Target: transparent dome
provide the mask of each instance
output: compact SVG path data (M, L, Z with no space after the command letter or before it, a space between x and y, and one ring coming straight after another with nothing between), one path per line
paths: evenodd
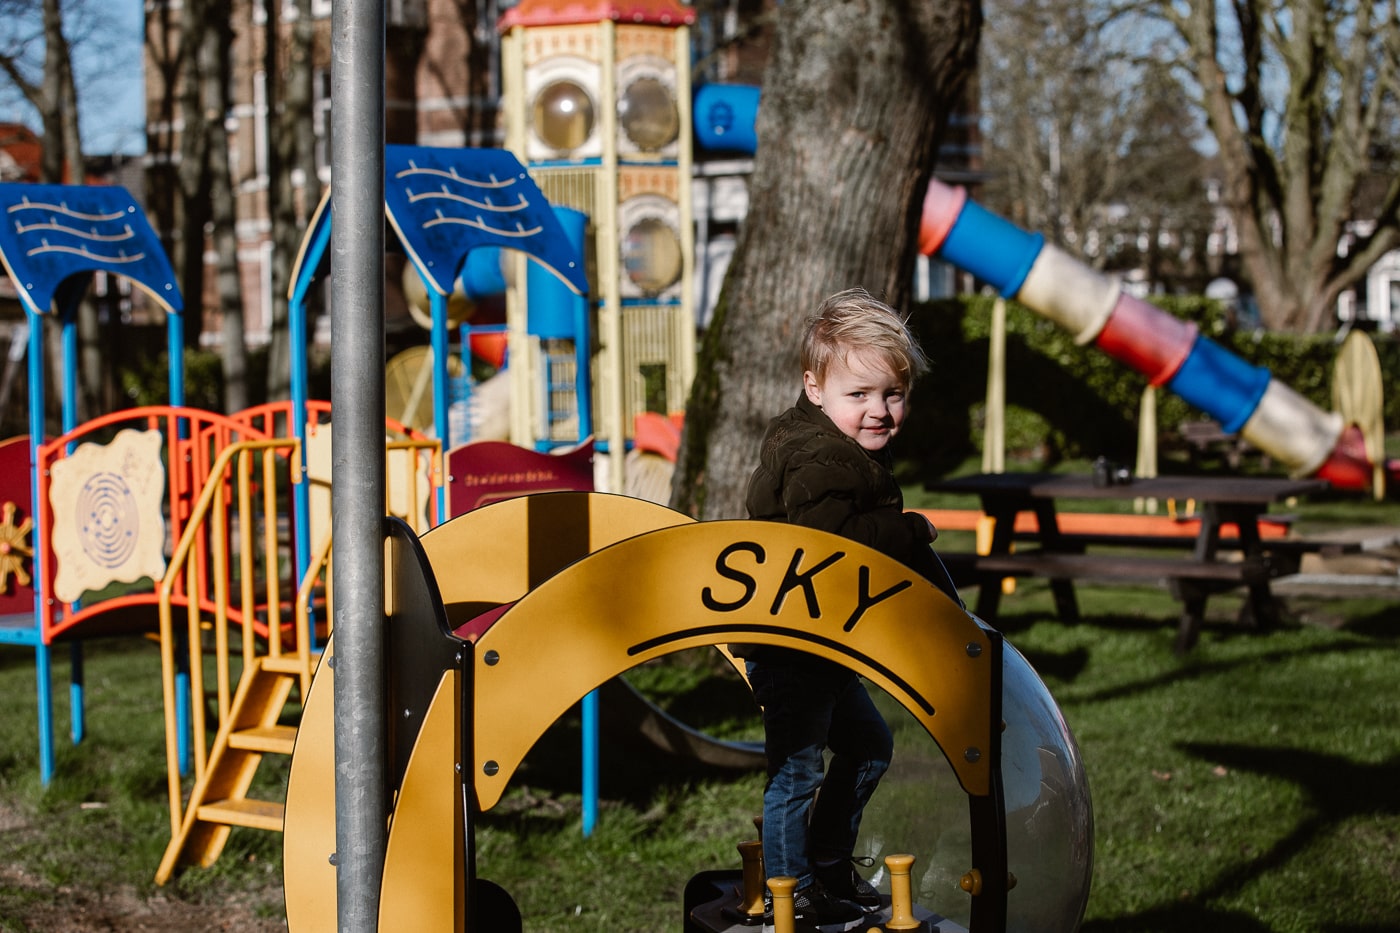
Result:
M1007 820L1008 868L1018 882L1008 895L1008 930L1035 929L1053 933L1078 929L1087 902L1093 865L1093 819L1089 788L1077 744L1047 688L1023 656L1010 643L1004 645L1003 772Z
M1093 822L1088 787L1077 745L1047 688L1022 655L1005 643L1003 705L1003 772L1007 826L1008 868L1016 883L1008 895L1008 931L1034 930L1038 933L1072 933L1079 928L1087 901L1093 864ZM895 853L915 855L910 882L916 907L966 928L970 923L971 897L960 888L960 880L972 865L968 799L939 749L919 723L889 696L866 684L896 738L892 764L865 812L856 854L875 858L875 868L863 871L885 895L890 891L884 858Z
M595 115L592 99L584 88L572 80L560 80L547 85L536 95L532 113L535 132L547 145L557 150L566 151L577 148L587 141L593 130Z

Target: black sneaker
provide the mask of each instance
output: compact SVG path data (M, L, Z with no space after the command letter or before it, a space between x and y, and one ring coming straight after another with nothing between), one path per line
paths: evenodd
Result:
M805 928L818 927L827 933L850 930L860 926L865 919L865 912L856 904L834 896L824 888L820 879L793 895L794 920ZM773 901L771 892L765 892L764 905L764 928L773 927Z
M856 870L853 863L873 864L873 859L852 857L829 866L815 868L816 877L832 895L854 903L866 911L873 911L880 908L881 900L878 890L860 875Z

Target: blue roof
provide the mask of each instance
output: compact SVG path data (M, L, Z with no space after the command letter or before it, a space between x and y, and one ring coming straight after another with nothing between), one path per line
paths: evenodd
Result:
M49 312L62 285L76 274L104 271L124 277L144 289L169 312L180 312L183 303L169 260L146 216L125 188L114 186L90 186L8 183L0 185L0 255L26 307L37 315Z
M385 147L385 212L406 252L427 285L443 295L452 294L469 252L482 246L521 250L549 269L578 294L588 291L583 260L570 242L547 200L514 154L500 149L447 148L389 145ZM321 270L333 211L322 204L305 236L293 283L293 294Z

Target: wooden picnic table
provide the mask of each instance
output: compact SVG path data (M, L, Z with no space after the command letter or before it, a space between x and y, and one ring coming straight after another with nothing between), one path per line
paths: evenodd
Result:
M1000 579L1010 576L1049 577L1059 617L1066 622L1078 622L1079 612L1074 587L1075 579L1164 580L1183 607L1177 641L1178 651L1190 650L1197 639L1208 595L1243 586L1249 591L1240 615L1245 622L1264 629L1278 623L1278 610L1268 582L1275 576L1296 570L1299 556L1311 543L1263 536L1259 528L1271 505L1328 489L1324 480L1271 477L1200 476L1165 476L1104 485L1088 474L1005 473L971 475L931 483L930 491L976 494L994 525L987 554L939 553L958 585L978 585L977 614L989 623L995 620L1001 596ZM1195 503L1200 525L1184 556L1181 537L1061 532L1059 516L1063 502L1140 498ZM1034 530L1016 532L1016 518L1027 511L1035 516ZM1175 551L1170 557L1152 552ZM1032 546L1012 548L1016 541Z

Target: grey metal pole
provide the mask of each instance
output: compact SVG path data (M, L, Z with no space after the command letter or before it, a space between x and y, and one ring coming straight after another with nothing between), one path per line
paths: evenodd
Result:
M385 0L339 0L332 11L332 197L331 264L333 460L332 475L334 634L335 642L334 717L337 908L339 933L371 933L378 928L379 896L387 843L386 725L383 712L384 564L383 556L385 485L384 418L384 105Z

